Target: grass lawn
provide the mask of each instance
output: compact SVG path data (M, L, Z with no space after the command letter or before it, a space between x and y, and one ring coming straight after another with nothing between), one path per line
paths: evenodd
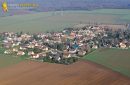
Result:
M83 57L83 59L87 60L100 64L104 66L113 69L111 70L117 71L125 75L130 77L130 49L124 49L126 50L120 49L101 49L97 50Z

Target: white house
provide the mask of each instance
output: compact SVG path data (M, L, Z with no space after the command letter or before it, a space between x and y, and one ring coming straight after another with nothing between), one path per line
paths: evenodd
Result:
M18 51L17 55L20 56L25 55L25 52L21 51Z
M120 45L120 48L125 49L127 47L126 44L125 44L121 42L119 45Z

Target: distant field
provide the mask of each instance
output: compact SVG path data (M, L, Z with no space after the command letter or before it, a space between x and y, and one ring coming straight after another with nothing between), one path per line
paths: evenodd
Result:
M21 31L28 32L38 32L55 31L59 31L67 27L70 27L76 24L81 23L92 23L96 22L101 23L130 23L130 10L126 9L99 9L101 10L85 11L67 11L59 12L61 11L53 12L43 12L34 14L20 15L11 16L5 17L0 17L0 30L1 32L8 31L12 31L17 32Z
M110 68L115 71L117 71L121 73L130 77L130 49L126 50L118 49L100 49L98 50L97 50L91 53L84 57L84 59L97 63L109 68Z

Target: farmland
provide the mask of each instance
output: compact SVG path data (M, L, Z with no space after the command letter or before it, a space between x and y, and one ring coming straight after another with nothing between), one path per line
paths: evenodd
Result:
M130 58L130 49L123 50L121 49L100 49L98 50L97 50L91 53L84 57L84 59L97 63L109 68L110 68L115 71L119 72L125 75L130 77L130 68L129 64L130 66L130 60L129 62Z
M8 67L9 68L0 69L0 85L42 85L40 84L45 85L96 85L129 85L130 83L130 79L117 73L110 70L101 66L91 63L92 62L80 61L79 62L69 65L61 65L57 64L43 63L29 61L25 61L16 65Z
M0 48L0 68L8 67L12 65L16 64L24 60L24 58L19 57L12 55L6 55L2 53L4 53L4 49L2 48Z
M4 17L0 17L0 31L3 32L7 31L20 32L20 31L27 32L40 32L55 31L59 31L67 27L70 27L76 24L83 23L113 23L111 24L118 23L130 23L130 19L129 14L130 16L130 10L126 9L99 9L101 10L85 11L66 11L48 12L42 12L33 14L21 15L17 15Z
M49 85L101 85L130 85L130 73L130 49L123 49L125 50L119 49L98 49L83 57L83 60L79 60L79 61L70 65L63 65L59 64L51 63L36 62L28 60L25 60L24 57L20 57L13 55L7 55L3 54L5 49L1 48L0 49L0 85L42 85L40 84ZM55 31L59 31L67 27L70 27L76 24L83 23L96 23L94 22L103 23L112 23L110 24L119 23L130 23L130 17L129 15L130 13L128 9L100 9L102 10L84 11L70 11L58 12L60 11L54 12L44 12L40 13L23 15L19 15L4 17L0 17L0 32L11 32L9 31L18 32L29 32L33 33L40 32Z
M8 55L0 54L0 68L7 67L11 66L12 65L16 64L22 61L22 59L17 57L17 58L13 56Z

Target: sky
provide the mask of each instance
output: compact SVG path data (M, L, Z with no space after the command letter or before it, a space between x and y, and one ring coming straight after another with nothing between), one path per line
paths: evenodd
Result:
M129 6L130 9L130 0L7 0L5 1L7 1L8 4L14 4L25 3L29 3L38 4L39 6L40 7L36 9L40 10L39 9L43 11L46 10L53 9L51 10L55 9L53 10L57 9L61 9L60 10L64 8L70 9L79 8L81 9L86 8L86 9L95 7L96 9L96 7L100 8L104 6L106 6L106 8L108 8L112 6L115 6L116 9L116 7L119 8L126 8L124 7ZM0 6L0 14L3 14L1 6ZM12 8L13 7L9 7L9 9L12 9ZM3 0L2 0L0 0L2 2L6 0ZM14 8L13 8L14 11L16 9ZM1 5L1 3L0 4Z

